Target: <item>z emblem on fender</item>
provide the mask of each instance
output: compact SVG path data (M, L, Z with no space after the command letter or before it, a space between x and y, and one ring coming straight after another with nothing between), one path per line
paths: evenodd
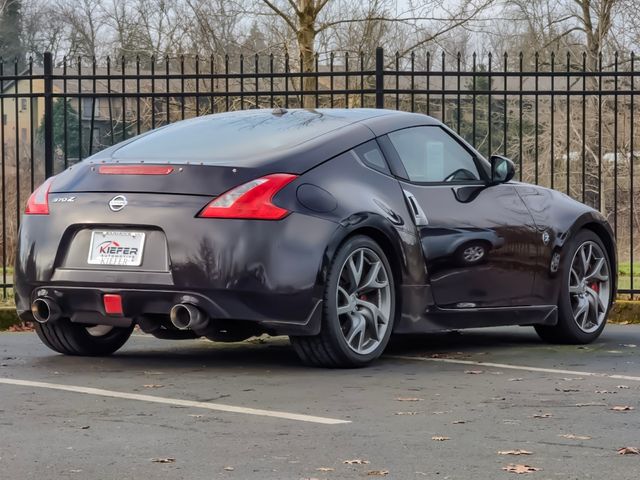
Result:
M544 231L542 235L542 240L544 244L544 245L548 245L548 244L550 240L550 234L547 232L549 231Z

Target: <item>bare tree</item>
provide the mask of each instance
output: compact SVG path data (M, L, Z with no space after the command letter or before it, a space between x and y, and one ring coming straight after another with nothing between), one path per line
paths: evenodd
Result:
M384 23L401 23L412 27L415 31L415 41L405 47L400 53L402 55L470 22L494 2L492 0L464 0L446 9L438 0L421 1L418 6L409 1L408 10L393 16L389 10L384 10L384 1L378 1L372 4L376 7L362 11L359 16L345 16L345 2L341 0L262 0L268 12L279 17L295 35L303 72L313 72L315 64L316 41L319 34L351 24L362 23L369 27L369 33ZM302 86L302 90L313 90L314 79L306 76ZM310 96L304 96L304 105L308 107L314 103ZM265 11L250 11L255 14L265 14Z

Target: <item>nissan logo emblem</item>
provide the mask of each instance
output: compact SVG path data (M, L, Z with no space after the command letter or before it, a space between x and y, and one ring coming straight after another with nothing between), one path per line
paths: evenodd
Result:
M126 197L122 195L118 195L111 199L108 204L110 209L115 212L117 212L123 209L127 204L128 203Z

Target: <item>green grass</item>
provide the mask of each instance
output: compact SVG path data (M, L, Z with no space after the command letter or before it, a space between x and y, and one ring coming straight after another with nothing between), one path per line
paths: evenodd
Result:
M620 262L618 266L618 289L631 289L631 266L630 262ZM0 307L11 307L15 306L13 289L8 288L6 292L6 296L3 296L3 292L0 288ZM640 289L640 262L634 262L633 267L633 287L636 289ZM7 275L13 275L14 270L12 266L6 268ZM0 281L2 278L3 271L0 267Z
M632 285L631 284L631 262L620 262L618 266L618 289L630 289ZM633 262L633 289L640 289L640 262Z
M15 306L14 301L14 296L12 287L6 290L6 296L5 293L0 287L0 307L11 307ZM0 265L0 283L2 283L5 271L7 276L13 276L14 272L13 266L7 266L4 270ZM12 278L8 278L8 283L11 283Z
M6 292L6 296L2 296L4 292L0 288L0 307L13 307L15 306L14 297L14 293L12 288L8 288Z

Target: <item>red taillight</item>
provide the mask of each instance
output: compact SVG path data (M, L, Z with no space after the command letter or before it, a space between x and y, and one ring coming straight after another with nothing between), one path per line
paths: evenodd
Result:
M101 165L98 170L99 174L112 175L167 175L173 172L174 168L165 166L143 165Z
M25 214L36 215L49 215L48 198L49 191L54 177L50 177L35 190L29 197L25 211Z
M286 174L280 174L270 175L253 180L229 190L212 201L197 216L204 218L256 219L267 220L277 220L285 217L290 212L273 204L272 200L276 193L296 178L296 175Z

